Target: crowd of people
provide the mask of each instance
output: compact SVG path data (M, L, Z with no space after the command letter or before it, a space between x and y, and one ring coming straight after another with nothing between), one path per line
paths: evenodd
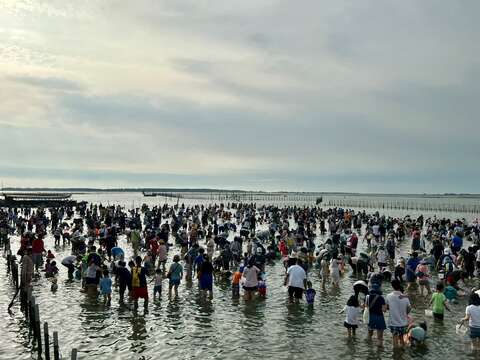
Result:
M232 298L239 299L243 293L245 303L267 297L267 278L265 267L276 262L284 266L288 301L294 305L302 301L313 307L318 288L339 287L346 273L357 278L347 302L340 312L345 314L344 325L350 337L356 336L356 329L363 323L368 327L368 340L375 334L377 343L381 346L387 325L384 314L388 313L388 325L395 348L424 344L427 334L426 321L416 321L411 314L411 294L419 294L416 300L430 304L431 309L424 314L442 322L445 314L462 296L468 298L466 317L459 319L459 327L468 325L473 348L480 351L480 290L467 288L466 283L480 274L480 222L406 216L400 218L336 208L325 210L318 206L296 207L258 206L254 204L233 203L219 205L173 206L167 205L124 210L121 206L85 205L77 208L31 209L4 209L0 211L0 241L6 252L14 249L21 262L21 282L23 287L35 286L34 279L42 274L50 280L52 291L58 291L57 277L60 271L66 271L69 280L79 282L83 292L94 298L100 295L105 306L109 306L114 296L122 306L131 306L136 311L141 299L147 312L150 297L155 303L164 297L163 284L168 284L168 299L177 298L182 281L197 283L201 296L207 301L214 296L214 283L230 284ZM72 250L60 262L64 270L58 268L55 252L61 246ZM54 240L53 248L47 249L44 240L51 236ZM391 287L392 291L384 297L383 287ZM311 274L317 274L322 281L315 283Z

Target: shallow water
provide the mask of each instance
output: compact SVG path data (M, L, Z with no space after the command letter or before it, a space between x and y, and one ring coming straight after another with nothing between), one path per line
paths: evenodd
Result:
M48 281L43 277L35 283L34 288L40 307L41 321L48 321L51 331L58 330L62 355L67 356L73 346L79 350L79 359L152 359L167 358L190 359L196 358L213 359L241 359L268 356L275 359L326 359L343 358L347 359L414 358L438 359L440 353L444 357L474 358L465 339L455 334L455 324L464 311L465 301L453 306L453 314L447 313L444 323L433 323L433 319L427 319L429 327L429 338L427 348L411 349L394 353L391 348L391 335L386 332L384 346L380 348L366 341L366 328L362 324L355 339L347 339L343 325L344 315L338 313L350 295L354 279L346 275L342 278L339 290L329 287L325 291L321 290L318 275L314 270L310 275L317 292L314 308L309 308L304 304L288 304L283 280L284 268L279 262L266 267L268 291L267 299L249 303L231 298L231 290L227 284L216 282L214 288L214 299L210 301L199 297L196 280L189 286L183 281L180 287L178 300L168 300L164 286L163 299L157 303L150 302L149 312L145 314L141 303L137 314L117 304L118 296L114 290L111 307L105 307L99 302L88 298L80 292L80 282L68 282L65 268L60 265L59 286L57 293L51 293ZM13 288L6 273L5 261L0 261L0 304L2 340L0 344L0 359L27 359L36 357L28 345L28 331L17 303L14 307L14 316L8 315L6 308L13 295ZM89 201L132 206L133 201L137 207L142 202L153 204L164 203L163 199L143 198L137 194L95 194L80 196ZM415 320L423 319L425 305L416 297L413 313ZM58 262L69 253L69 249L61 247L54 251ZM53 248L53 237L47 237L46 248ZM17 247L17 238L13 237L12 244ZM170 253L170 257L179 251L174 248ZM120 243L126 242L122 235ZM390 289L385 286L384 293Z

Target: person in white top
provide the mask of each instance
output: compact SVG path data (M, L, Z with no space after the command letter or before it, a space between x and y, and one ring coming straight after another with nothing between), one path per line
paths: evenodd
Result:
M290 302L293 302L295 296L296 301L302 298L303 292L306 287L307 279L306 273L304 269L298 264L298 258L296 263L288 268L285 278L284 283L285 286L288 286L288 291Z
M330 265L329 269L332 283L332 285L337 287L339 286L340 278L340 271L338 261L338 260L334 258L330 260Z
M402 289L400 281L394 279L391 283L393 290L391 293L386 296L386 301L389 312L389 325L393 338L393 348L405 347L404 336L407 332L408 324L408 314L411 309L410 302L407 296L402 293Z
M473 293L471 297L471 305L466 307L465 316L460 322L462 324L467 320L470 328L471 348L476 351L480 350L480 297L477 293Z
M344 307L340 312L341 313L345 312L346 316L345 318L344 325L347 329L348 336L350 337L353 335L354 337L359 324L359 317L361 313L361 308L358 299L356 295L352 295L349 299Z
M478 251L477 249L476 256L476 268L479 269L480 269L480 248Z

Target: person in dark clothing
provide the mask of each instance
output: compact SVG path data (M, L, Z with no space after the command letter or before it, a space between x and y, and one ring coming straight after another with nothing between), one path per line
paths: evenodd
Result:
M131 291L131 287L132 283L131 279L131 275L130 271L126 268L126 263L123 261L119 261L118 266L116 270L116 276L117 282L119 286L119 303L122 304L124 303L124 295L127 288Z
M204 255L204 259L200 266L199 275L199 282L201 290L205 295L207 291L209 294L209 298L212 299L213 297L213 270L214 272L213 266L209 259L207 255Z

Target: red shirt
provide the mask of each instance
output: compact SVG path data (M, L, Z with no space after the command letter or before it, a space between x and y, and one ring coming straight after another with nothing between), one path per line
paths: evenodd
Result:
M154 239L153 238L150 242L150 248L153 254L158 254L159 245L157 241Z
M288 249L284 241L282 240L279 245L279 249L282 255L284 256L288 256Z
M32 253L37 254L39 254L45 251L44 247L44 243L43 240L39 239L35 239L32 243Z

